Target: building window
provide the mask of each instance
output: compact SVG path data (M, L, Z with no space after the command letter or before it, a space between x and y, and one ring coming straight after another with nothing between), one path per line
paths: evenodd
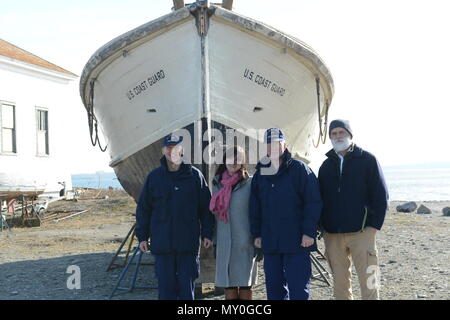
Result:
M36 111L37 127L37 154L40 155L49 155L49 148L48 125L48 112L47 110L37 109Z
M1 153L17 153L16 146L16 135L15 106L12 104L4 103L0 103L0 124L1 130L0 134L1 138Z

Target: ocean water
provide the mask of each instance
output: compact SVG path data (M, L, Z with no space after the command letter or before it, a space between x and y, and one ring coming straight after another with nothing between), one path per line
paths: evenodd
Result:
M428 165L406 166L384 167L383 170L390 196L390 200L395 201L450 201L450 164L445 164L441 165ZM118 180L114 172L99 172L91 174L78 174L72 175L72 187L97 188L107 188L111 186L116 189L123 189Z
M110 187L117 189L123 189L114 172L95 172L97 173L77 174L72 174L72 187L85 188L107 189Z
M391 167L387 167L383 169L390 196L390 200L396 201L394 200L429 201L450 201L450 165L433 166L421 165L423 166Z

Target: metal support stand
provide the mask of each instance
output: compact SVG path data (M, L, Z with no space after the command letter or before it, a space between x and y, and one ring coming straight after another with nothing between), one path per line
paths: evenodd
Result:
M127 263L129 255L131 250L132 244L134 240L136 223L131 227L131 228L125 238L120 245L114 256L111 261L106 271L110 270L114 267L122 267ZM131 238L126 255L123 264L119 264L115 263L115 261L120 253L122 249L130 237L131 235Z
M35 212L34 207L34 201L32 197L31 200L28 199L30 198L23 195L21 197L21 201L22 209L21 207L22 215L21 217L23 226L33 227L34 226L30 223L30 219L34 219L32 218L35 217L39 220L39 225L43 224L42 223L42 220L40 216ZM31 204L28 202L31 201Z
M311 278L325 283L329 286L331 286L331 282L327 279L331 278L331 275L319 260L320 259L322 259L326 261L326 258L322 252L318 249L314 252L318 254L319 258L315 256L313 252L310 255L312 264L318 272L318 274L313 274Z
M0 213L0 231L4 231L2 230L7 229L10 231L11 231L11 229L7 222L6 218L4 218L3 214Z
M136 286L136 281L140 265L141 265L142 256L144 253L138 248L140 247L135 247L131 258L128 262L125 267L122 271L120 275L117 283L114 289L109 298L110 299L114 296L117 290L119 290L126 291L121 293L121 294L131 292L135 289L156 289L159 287L155 286ZM138 258L133 276L130 283L130 287L120 287L120 285L124 278L129 268L136 256L137 254Z
M6 216L4 219L4 217L1 210L0 211L0 231L3 231L3 229L7 229L11 230L6 220ZM1 208L4 200L4 196L2 195L0 195L0 210Z

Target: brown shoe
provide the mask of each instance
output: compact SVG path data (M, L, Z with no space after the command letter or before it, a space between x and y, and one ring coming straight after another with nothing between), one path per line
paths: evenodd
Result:
M236 288L229 289L227 288L224 290L225 300L237 300L239 298L238 289Z
M239 292L239 299L242 300L252 300L252 290L250 289L240 289Z

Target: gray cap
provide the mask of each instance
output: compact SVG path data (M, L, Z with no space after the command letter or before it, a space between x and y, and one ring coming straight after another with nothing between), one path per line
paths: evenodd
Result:
M334 120L330 123L329 130L329 135L331 135L331 131L335 128L340 127L346 130L350 135L352 139L353 137L353 135L352 130L350 126L350 124L348 120L336 119L338 120Z

